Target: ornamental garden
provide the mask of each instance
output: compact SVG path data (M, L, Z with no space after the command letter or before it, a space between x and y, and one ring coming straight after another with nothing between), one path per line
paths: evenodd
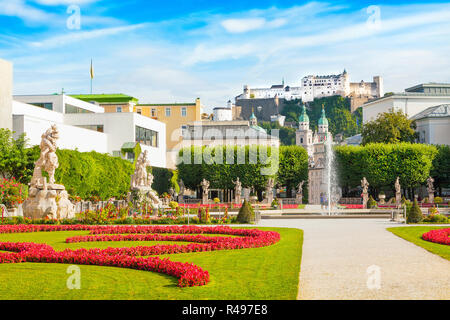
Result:
M9 131L1 129L0 162L0 200L2 213L0 229L0 269L3 283L0 294L3 299L297 299L304 231L294 228L259 227L260 219L272 215L308 215L318 208L308 207L308 154L300 146L263 147L241 147L187 148L180 151L180 157L189 160L180 162L175 170L153 167L137 144L134 162L94 152L85 153L56 149L57 132L54 127L39 146L25 149L24 136L15 141ZM388 229L394 234L446 259L450 259L450 228L426 224L448 224L448 205L440 195L448 182L448 168L449 148L407 143L391 144L372 144L360 147L340 146L334 148L337 173L343 198L360 199L359 203L335 203L335 208L345 214L353 211L367 215L390 211L403 215L405 222L422 225ZM68 279L69 266L76 266L82 273L82 290L70 290L81 284ZM419 188L427 188L430 196L421 199L415 195ZM206 153L211 157L198 157Z

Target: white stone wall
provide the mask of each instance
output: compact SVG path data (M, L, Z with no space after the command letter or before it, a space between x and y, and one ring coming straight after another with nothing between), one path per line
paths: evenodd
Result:
M12 63L0 59L0 128L12 129Z
M441 144L450 145L450 117L445 117L441 118L426 118L417 120L416 123L417 127L416 130L420 135L420 142L430 144Z
M450 96L441 96L411 95L402 95L400 94L387 97L371 102L367 103L363 105L363 123L374 120L378 117L378 115L384 112L389 112L393 108L394 111L401 110L408 115L409 118L423 111L429 107L444 104L450 104Z

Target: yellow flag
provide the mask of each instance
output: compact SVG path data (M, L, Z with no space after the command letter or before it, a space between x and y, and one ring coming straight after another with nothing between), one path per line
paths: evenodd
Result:
M91 59L90 74L91 79L95 78L94 77L94 72L93 68L92 59Z

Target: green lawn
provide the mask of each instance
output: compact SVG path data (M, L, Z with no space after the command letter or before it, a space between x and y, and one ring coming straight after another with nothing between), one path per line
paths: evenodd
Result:
M400 227L388 228L387 230L402 238L411 242L425 249L446 259L450 261L450 246L426 241L421 238L422 234L431 230L436 229L443 229L449 227L442 227L420 226L415 227Z
M81 265L81 289L69 290L65 284L70 275L66 273L68 265L60 264L29 263L13 264L0 264L0 299L172 299L226 299L230 300L245 299L296 299L298 289L303 232L297 229L279 228L258 228L262 230L270 230L280 232L281 240L274 245L261 248L164 255L174 261L191 262L209 271L211 280L206 286L182 288L177 287L178 279L159 273L119 268ZM100 248L145 245L153 245L157 243L176 243L174 242L96 242L66 244L64 240L71 236L88 234L88 231L69 231L65 232L47 232L16 234L0 234L0 241L47 243L57 250L62 250L66 248L95 247Z

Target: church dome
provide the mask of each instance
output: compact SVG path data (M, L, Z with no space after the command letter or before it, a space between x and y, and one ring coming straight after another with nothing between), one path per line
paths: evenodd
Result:
M309 124L309 118L306 112L306 108L304 104L303 106L302 111L302 113L299 117L299 123L304 122L308 122Z
M328 126L328 121L326 117L324 108L322 108L322 113L321 117L318 122L319 125L324 125Z

